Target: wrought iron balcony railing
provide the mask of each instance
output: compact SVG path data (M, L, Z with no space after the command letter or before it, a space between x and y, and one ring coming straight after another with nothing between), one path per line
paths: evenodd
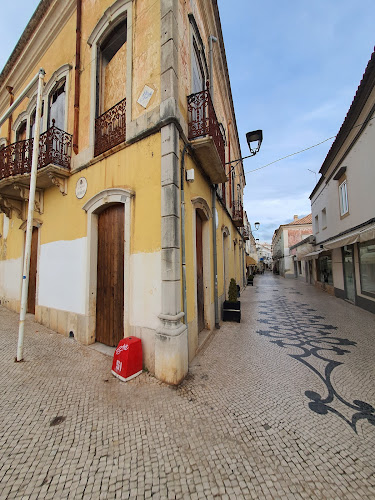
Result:
M188 96L188 112L189 116L188 131L188 139L193 140L200 137L208 136L212 137L223 166L225 163L225 142L221 131L219 125L214 107L208 90L205 90Z
M248 225L244 225L244 227L242 229L242 235L245 240L249 240L250 236L250 227Z
M70 170L72 142L72 136L64 131L58 128L53 125L50 129L40 135L38 163L38 170L50 164L53 164ZM0 150L0 180L8 177L25 174L29 174L31 170L33 146L34 139L29 139L14 143Z
M243 207L241 201L238 200L233 202L232 211L232 217L234 222L237 227L242 227L243 225Z
M125 141L126 135L126 99L125 98L100 116L95 121L95 137L94 156L97 156L117 145Z

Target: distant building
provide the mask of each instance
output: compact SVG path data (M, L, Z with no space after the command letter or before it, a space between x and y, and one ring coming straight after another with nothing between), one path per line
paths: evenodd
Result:
M311 254L305 257L311 261L309 265L313 269L316 285L335 295L363 308L375 313L375 197L374 193L375 177L375 51L369 62L346 117L320 169L321 177L310 196L312 209L313 228L316 244Z
M259 242L257 246L258 265L260 270L270 269L272 265L272 245L266 242Z
M300 219L299 220L298 215L294 215L294 220L288 224L280 225L278 229L275 232L272 240L273 256L273 271L287 278L292 278L296 276L294 257L290 253L290 247L294 245L312 234L312 218L310 214Z

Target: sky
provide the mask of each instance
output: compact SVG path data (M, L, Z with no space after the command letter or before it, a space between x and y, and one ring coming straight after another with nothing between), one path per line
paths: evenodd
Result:
M247 131L263 129L263 141L259 154L243 161L246 178L244 205L255 237L270 242L275 229L293 220L293 215L304 216L312 212L309 197L319 177L319 170L334 140L328 141L313 149L254 172L249 172L280 158L315 144L337 134L349 108L374 48L375 0L363 0L359 3L351 0L289 0L285 2L270 0L255 2L248 0L218 0L237 123L243 156L249 155L245 135ZM260 221L259 231L254 230L255 221Z
M249 0L218 0L237 122L243 156L249 155L245 135L247 131L263 129L263 141L260 152L254 157L244 160L245 181L244 204L254 235L262 241L271 242L273 233L280 225L292 221L294 215L304 216L311 212L309 196L319 177L319 170L333 141L329 141L308 151L276 163L266 168L260 168L280 158L318 143L337 134L351 103L375 45L374 27L375 13L375 0L363 0L359 3L352 0L289 0L285 3L278 0L264 0L260 2ZM0 69L4 65L38 4L38 0L18 0L11 2L2 1L2 13L0 20ZM260 222L259 230L255 231L254 222Z

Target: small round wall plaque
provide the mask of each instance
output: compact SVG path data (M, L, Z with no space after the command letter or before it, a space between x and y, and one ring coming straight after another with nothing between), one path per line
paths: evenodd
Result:
M82 177L79 179L78 179L75 192L76 192L76 197L79 199L83 198L85 196L87 189L87 182L86 178Z

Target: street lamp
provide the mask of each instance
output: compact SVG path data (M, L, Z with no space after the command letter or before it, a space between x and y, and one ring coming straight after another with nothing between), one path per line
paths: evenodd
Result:
M255 222L254 226L256 231L257 229L258 231L260 224L259 222Z
M226 162L225 165L226 165L234 163L236 164L232 167L230 172L234 169L238 162L251 157L258 153L260 149L263 138L263 135L262 130L255 130L257 131L253 131L246 133L246 138L250 151L250 155ZM252 144L256 143L256 145L255 146Z
M255 131L249 132L246 134L246 138L250 151L253 154L250 156L254 156L257 152L259 152L260 148L263 138L262 130L257 130ZM257 143L255 147L251 145L254 143Z

